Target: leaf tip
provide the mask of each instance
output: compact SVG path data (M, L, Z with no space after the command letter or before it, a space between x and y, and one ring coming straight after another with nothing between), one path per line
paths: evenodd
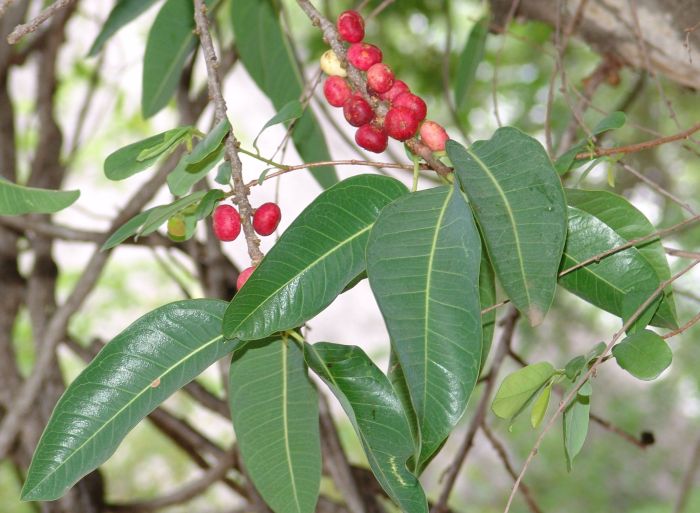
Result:
M532 327L535 327L542 323L544 319L544 312L537 306L531 305L527 312L527 316L529 320Z

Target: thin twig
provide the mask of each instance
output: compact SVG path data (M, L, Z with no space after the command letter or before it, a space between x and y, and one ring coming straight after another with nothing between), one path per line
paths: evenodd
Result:
M674 141L689 139L691 135L700 130L700 122L690 128L679 133L630 145L610 148L599 148L589 152L578 153L575 158L578 159L590 159L605 156L623 154L635 153L662 145Z
M699 312L694 316L682 326L674 330L663 335L662 338L666 339L671 338L685 332L693 326L700 321L700 312Z
M700 252L696 252L684 250L681 250L664 246L664 250L667 254L681 258L692 259L696 259L700 258Z
M641 449L645 449L650 445L639 438L634 436L626 431L615 425L608 420L601 417L594 413L590 413L589 418L597 424L608 431L619 436L626 441Z
M7 38L7 42L10 44L15 44L24 36L37 30L39 26L63 8L75 2L77 0L57 0L42 11L33 19L29 23L18 25Z
M383 0L366 18L367 22L371 20L377 16L385 9L391 4L395 2L395 0Z
M646 184L661 195L666 197L677 204L692 215L696 214L695 210L686 202L681 199L652 180L642 174L623 161L618 161L618 164L625 170Z

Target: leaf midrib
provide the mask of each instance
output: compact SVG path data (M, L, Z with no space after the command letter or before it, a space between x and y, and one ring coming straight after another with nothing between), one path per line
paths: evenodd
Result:
M291 482L293 495L297 511L301 513L301 508L297 492L297 488L296 477L293 468L291 450L289 440L288 409L288 380L287 357L288 349L286 341L283 341L281 354L282 356L282 407L284 442L287 464Z

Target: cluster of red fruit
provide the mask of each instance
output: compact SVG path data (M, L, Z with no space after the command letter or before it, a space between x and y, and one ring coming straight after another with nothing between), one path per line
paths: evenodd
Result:
M214 233L219 240L224 241L233 241L238 237L241 231L241 218L237 208L227 204L223 204L216 207L212 216ZM253 228L260 236L267 236L272 234L276 229L281 219L281 211L278 205L272 202L267 202L256 209L253 215ZM249 267L241 272L237 280L237 289L240 289L247 280L254 270L254 267Z
M382 52L378 47L362 41L365 35L364 20L357 11L351 10L342 13L337 20L337 29L341 39L350 43L347 53L347 61L357 69L366 72L367 91L373 101L388 103L389 109L383 118L376 116L375 110L359 92L353 91L349 83L343 77L347 74L341 66L333 65L333 56L337 61L337 56L331 50L322 62L323 69L330 75L324 85L324 95L331 106L343 108L345 119L353 126L358 127L355 137L356 143L364 149L377 153L383 152L388 144L388 137L401 141L412 139L419 131L422 142L433 151L443 151L449 137L443 127L437 123L426 120L427 106L424 100L411 92L405 82L396 79L390 67L382 62L383 56Z

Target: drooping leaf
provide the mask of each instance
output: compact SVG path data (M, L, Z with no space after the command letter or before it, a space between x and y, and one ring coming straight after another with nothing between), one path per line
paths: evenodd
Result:
M561 277L559 282L566 289L594 305L620 317L626 317L625 313L632 313L655 291L659 284L659 280L651 266L636 248L629 248L606 257L597 262L593 262ZM569 207L569 227L566 245L560 269L565 270L605 251L622 245L626 242L610 227L594 216L577 208ZM648 307L643 318L650 319L658 305L656 302Z
M477 68L483 59L485 51L486 40L488 33L489 17L487 16L480 19L473 27L469 35L464 48L459 58L459 62L455 79L455 102L458 109L462 109L467 102L468 92L470 87L474 80Z
M66 208L73 204L80 196L80 190L63 191L35 188L18 185L7 180L0 179L0 215L7 216L15 216L33 213L39 213L48 214L57 212Z
M580 452L585 442L588 432L590 413L590 400L592 392L592 388L589 382L585 382L579 390L572 402L565 410L563 414L563 431L565 452L568 470L571 471L574 459Z
M119 0L110 12L98 35L89 50L88 57L92 57L101 51L106 42L123 27L138 17L152 6L157 0Z
M55 500L62 496L74 483L108 459L128 432L142 419L172 394L238 345L237 341L225 339L220 332L220 324L226 303L218 300L196 299L167 304L143 316L109 342L66 391L58 402L38 445L22 491L22 500Z
M528 405L535 395L552 377L556 373L554 368L549 362L540 362L522 368L508 375L501 384L493 400L492 409L497 416L504 419L512 419Z
M497 302L495 279L495 274L491 263L486 252L486 248L482 246L482 253L479 278L479 284L480 304L482 310L492 306ZM481 372L483 371L484 365L488 357L492 343L496 320L496 310L494 309L482 315L482 353L480 365Z
M391 336L391 342L402 368L418 420L422 446L418 468L434 454L462 416L478 376L482 352L479 292L480 238L468 205L457 187L443 186L410 194L398 199L382 211L371 233L367 248L367 271L370 283Z
M245 466L257 490L275 513L312 513L315 509L321 477L321 454L318 413L318 399L316 389L309 379L302 351L292 340L273 339L249 343L240 351L235 354L230 368L229 391L232 420Z
M616 232L626 242L648 236L656 232L655 228L642 212L641 212L624 198L611 192L602 190L590 191L567 189L566 194L569 205L585 211L601 220ZM671 273L664 249L659 239L655 238L647 241L636 247L640 255L646 259L654 271L660 282L670 279ZM671 285L664 292L662 302L650 324L675 330L678 326L678 321L675 303Z
M223 327L226 334L237 333L242 340L260 339L277 332L295 328L315 316L333 301L337 296L365 267L365 250L369 232L381 210L392 201L407 192L405 186L393 178L375 175L359 175L344 180L321 194L307 207L282 235L251 276L242 290L233 298L226 313Z
M300 98L303 88L302 76L290 49L279 20L279 9L269 0L250 1L246 0L232 0L230 11L236 45L242 63L257 85L269 98L278 111L289 102ZM299 154L305 162L314 162L331 160L323 133L311 109L307 109L296 122L292 138ZM323 188L328 188L338 181L334 167L312 168L311 173Z
M123 180L154 165L160 158L173 151L194 129L190 126L182 126L147 138L128 145L117 150L108 156L104 163L104 173L107 178L114 181ZM150 152L144 157L144 151Z
M551 380L542 390L540 394L535 401L531 414L531 426L536 429L540 425L546 414L549 404L551 396L551 392L553 384Z
M482 231L490 259L501 284L515 306L528 317L533 326L542 321L552 303L556 286L557 270L560 263L566 235L566 206L562 186L545 150L538 141L511 126L497 129L491 140L475 142L468 150L453 141L448 141L446 148L462 186L468 197Z
M327 343L318 343L313 345L305 344L305 356L310 367L329 387L339 401L350 420L362 444L372 471L382 487L396 504L406 513L428 513L427 502L419 480L408 470L406 463L416 450L407 416L397 395L386 377L359 347Z
M653 331L645 330L630 335L621 342L613 347L612 352L619 366L640 380L654 380L672 363L672 351L664 339Z
M301 103L298 99L296 99L289 102L279 109L279 112L272 117L269 121L267 121L255 138L252 145L257 148L257 141L262 133L268 128L278 124L295 120L299 118L303 115L303 109Z

